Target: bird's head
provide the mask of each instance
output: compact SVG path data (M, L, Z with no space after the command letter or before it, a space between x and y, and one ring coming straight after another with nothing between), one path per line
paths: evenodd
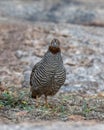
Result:
M49 47L49 51L54 54L55 54L61 51L60 48L60 41L57 39L53 39L50 44Z

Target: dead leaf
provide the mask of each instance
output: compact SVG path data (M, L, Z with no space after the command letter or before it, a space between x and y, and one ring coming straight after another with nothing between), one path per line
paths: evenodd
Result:
M99 97L104 97L104 92L101 92L99 93L98 94Z
M84 117L79 115L73 115L69 116L69 119L75 121L85 120L84 119Z
M21 111L19 112L18 112L14 115L19 116L23 116L27 114L27 111Z
M7 89L2 85L0 85L0 91L4 92L3 91Z

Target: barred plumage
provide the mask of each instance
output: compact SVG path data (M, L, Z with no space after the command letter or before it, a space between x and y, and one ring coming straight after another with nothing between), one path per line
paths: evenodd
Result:
M64 83L66 78L66 73L65 69L63 65L62 56L61 58L60 44L59 40L55 39L53 39L50 45L48 50L45 54L41 61L36 64L33 68L30 78L30 82L32 95L33 98L40 97L41 95L45 95L47 101L47 96L51 96L57 93L60 88Z

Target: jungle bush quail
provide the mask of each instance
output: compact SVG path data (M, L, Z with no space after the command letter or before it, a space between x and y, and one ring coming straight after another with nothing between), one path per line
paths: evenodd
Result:
M36 99L42 95L45 95L45 100L47 106L47 96L52 96L56 94L60 88L64 83L66 78L66 73L65 69L63 65L63 61L61 55L60 44L59 40L55 39L53 39L50 44L48 50L43 57L42 60L35 65L32 70L30 78L30 83L31 87L30 89L32 98L36 98Z

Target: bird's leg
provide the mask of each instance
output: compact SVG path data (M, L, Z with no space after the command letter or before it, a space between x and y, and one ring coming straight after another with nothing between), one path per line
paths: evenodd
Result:
M49 105L47 101L47 95L45 95L45 106L48 107L49 107Z
M39 98L37 94L36 96L36 107L40 106L39 105Z

